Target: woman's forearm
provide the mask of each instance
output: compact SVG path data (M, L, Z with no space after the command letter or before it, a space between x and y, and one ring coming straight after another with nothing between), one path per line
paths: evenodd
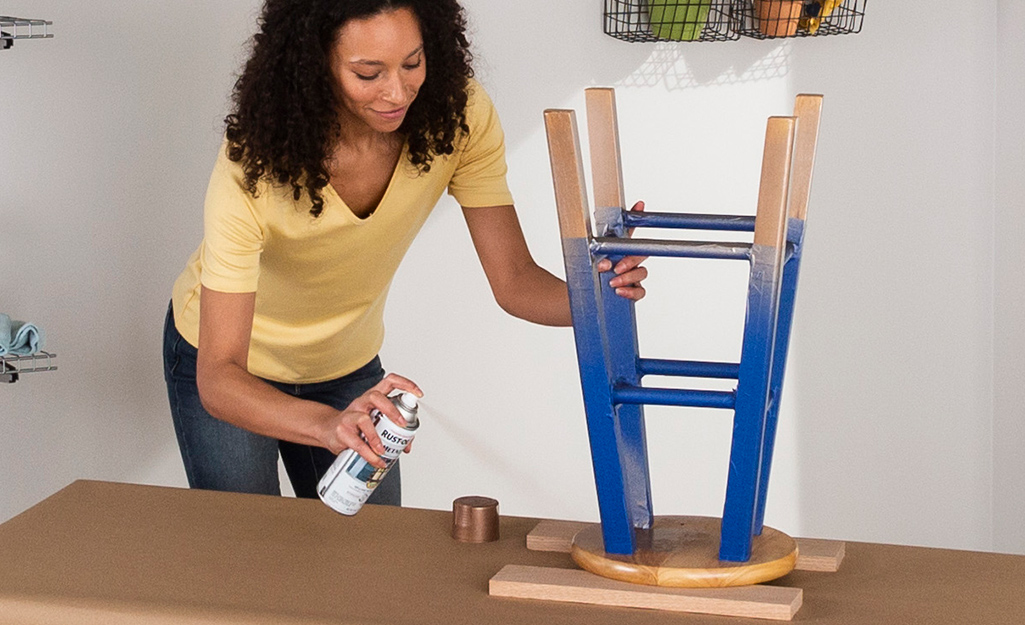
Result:
M508 284L497 287L492 285L493 292L500 307L508 313L521 319L542 325L553 326L571 326L572 322L567 285L564 281L530 261L529 265L523 267L516 272Z
M325 446L328 438L326 427L329 422L339 411L326 405L293 397L279 390L235 364L230 362L205 362L201 359L197 367L197 381L201 400L205 409L216 418L261 435L306 445Z

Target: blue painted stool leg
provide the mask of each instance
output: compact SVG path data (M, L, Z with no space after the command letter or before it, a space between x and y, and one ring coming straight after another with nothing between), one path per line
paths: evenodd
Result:
M768 120L753 244L751 249L747 307L738 383L729 471L720 545L720 560L744 562L749 561L755 525L769 395L787 231L787 200L796 119L773 117Z
M650 528L653 521L643 404L617 404L614 408L617 412L621 435L621 447L619 455L622 465L627 506L633 527L643 529ZM600 275L602 304L604 309L613 384L624 383L638 386L641 380L636 366L639 356L634 306L633 302L617 295L608 282L615 274L610 271Z
M761 456L768 399L768 389L772 360L772 348L775 331L775 310L777 303L774 271L770 258L776 254L776 249L756 246L752 249L752 269L740 367L727 488L723 517L720 551L720 560L743 562L749 561L761 467Z
M585 91L595 209L593 214L595 230L602 237L615 237L624 241L628 234L622 222L625 204L614 92L610 89L593 88ZM649 529L653 523L643 408L640 404L613 404L621 434L619 454L629 515L633 529ZM638 386L640 380L638 365L639 359L635 312L633 302L618 296L608 283L615 274L609 271L599 277L599 297L603 311L611 375L608 382L614 387L623 384ZM597 255L592 244L592 261Z
M804 220L790 218L788 222L788 237L794 246L793 253L784 266L779 303L779 310L770 383L770 397L762 455L762 464L755 522L755 534L759 536L763 528L768 487L774 453L774 445L782 396L783 381L785 374L800 265Z
M762 471L756 520L756 529L759 533L763 527L768 483L773 456L777 422L782 398L782 392L790 335L810 194L822 105L822 95L802 94L796 97L794 113L799 120L794 146L793 167L789 198L787 239L793 247L793 253L785 266L782 281L780 308L771 386L771 400L763 449Z
M793 312L801 258L822 105L822 97L818 95L802 94L797 96L794 113L799 120L794 149L794 166L791 183L787 239L793 246L793 254L784 267L778 327L776 337L776 348L771 385L771 402L763 453L761 482L756 519L756 530L760 531L763 526L768 483L773 456L777 421L782 398L782 389L788 351Z
M611 394L612 367L604 311L600 305L600 291L586 239L564 239L563 244L570 295L578 362L580 370L588 432L600 512L605 549L608 553L633 554L635 545L624 464L624 455L628 457L619 415L616 411ZM628 426L628 431L633 431L633 426Z
M590 249L591 227L575 114L567 110L546 110L545 123L551 161L576 348L602 525L605 548L609 553L629 554L634 552L634 535L627 503L621 451L624 447L618 417L612 402L612 372L604 312L600 303L600 285Z
M653 522L649 467L647 451L643 404L619 404L615 406L622 436L620 453L628 508L633 528L649 529ZM600 275L600 298L604 313L606 336L608 343L613 386L620 384L639 386L641 378L638 368L639 358L639 347L634 302L618 295L608 283L616 274L611 270ZM623 224L624 211L620 208L604 208L595 211L595 226L602 235L627 238L627 231ZM609 258L614 265L619 258Z

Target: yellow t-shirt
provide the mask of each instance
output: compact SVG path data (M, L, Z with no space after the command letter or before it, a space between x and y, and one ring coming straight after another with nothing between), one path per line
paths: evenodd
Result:
M222 148L211 177L204 207L204 239L175 283L172 296L176 328L191 345L198 346L200 286L225 293L257 293L247 368L254 375L282 383L313 383L337 378L357 370L377 354L384 340L383 310L390 283L409 246L446 188L464 208L513 204L507 184L503 131L490 99L477 82L470 81L466 117L469 132L460 136L453 154L436 156L428 173L422 174L410 164L405 148L380 204L367 219L356 218L329 184L323 191L324 209L319 219L309 215L310 199L305 195L298 201L293 200L291 187L261 181L255 198L245 190L241 164L230 161Z

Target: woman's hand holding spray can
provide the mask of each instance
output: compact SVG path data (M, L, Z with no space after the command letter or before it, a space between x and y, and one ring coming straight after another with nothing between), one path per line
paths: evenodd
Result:
M353 515L360 509L403 451L412 442L419 424L417 416L418 404L416 396L406 391L389 397L406 422L405 427L399 426L376 409L369 413L375 424L376 431L385 450L379 457L386 463L384 468L375 467L353 450L347 449L340 453L318 484L318 493L323 502L336 511L348 515Z

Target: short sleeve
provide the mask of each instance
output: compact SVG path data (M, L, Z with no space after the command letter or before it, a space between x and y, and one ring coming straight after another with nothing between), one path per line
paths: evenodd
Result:
M244 175L240 166L230 161L222 147L221 153L210 179L204 207L204 238L201 256L201 282L203 286L216 291L231 293L247 293L256 291L260 270L260 256L263 249L264 233L255 205L255 199L244 187Z
M497 112L490 98L478 82L471 80L468 86L468 99L466 115L469 132L458 155L459 160L449 185L449 192L464 208L509 205L514 202L506 180L507 169L505 154L504 135Z

